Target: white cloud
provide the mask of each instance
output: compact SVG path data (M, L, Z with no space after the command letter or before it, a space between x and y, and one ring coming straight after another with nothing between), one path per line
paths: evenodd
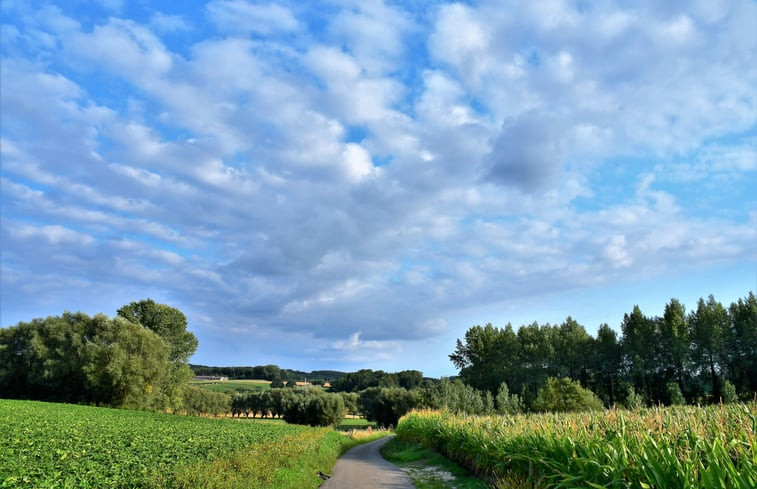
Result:
M279 4L273 3L259 3L240 0L214 0L208 4L206 8L211 19L220 30L245 33L270 34L278 32L287 32L296 30L299 24L297 20L289 9Z
M204 10L218 30L208 35L187 11L169 16L145 9L148 26L135 19L96 17L85 24L68 5L41 9L35 17L14 9L3 47L2 121L3 309L22 303L22 291L37 290L61 302L75 299L63 286L92 297L95 290L109 291L117 305L149 293L193 311L202 345L224 345L225 324L235 328L235 361L249 361L250 352L276 360L294 361L286 351L301 351L301 362L399 362L401 349L431 348L429 339L455 333L451 316L505 300L514 303L572 290L724 263L736 264L755 259L754 144L756 70L752 64L756 36L744 20L756 10L753 4L629 7L606 3L579 10L566 2L445 4L426 9L380 2L334 2L324 14L309 5L214 1Z

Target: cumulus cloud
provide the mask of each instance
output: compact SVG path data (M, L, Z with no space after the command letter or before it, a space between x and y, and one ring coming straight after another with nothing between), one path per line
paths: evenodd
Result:
M451 317L487 304L506 303L638 277L654 277L695 266L755 261L755 142L757 69L753 62L757 38L751 23L757 10L753 2L670 4L641 7L610 2L580 8L567 2L441 3L427 9L381 1L332 3L321 13L304 4L214 0L199 10L164 14L148 9L131 19L124 9L86 16L73 5L30 7L4 4L2 83L2 323L78 308L111 313L124 302L148 295L186 310L200 339L202 360L211 363L279 363L288 367L357 366L414 368L400 352L444 347L433 340L452 333Z

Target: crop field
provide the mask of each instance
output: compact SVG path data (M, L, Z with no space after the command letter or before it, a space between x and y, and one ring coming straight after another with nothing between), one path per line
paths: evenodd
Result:
M757 487L757 444L755 440L757 403L718 406L654 408L637 411L613 410L597 413L478 417L428 411L411 413L400 420L397 430L397 437L436 449L463 466L503 488L673 488L677 489L712 488L752 489Z
M318 487L317 470L328 470L340 453L355 442L330 428L318 429L280 423L263 423L189 417L148 412L110 409L83 406L0 399L0 488L91 488L296 487Z

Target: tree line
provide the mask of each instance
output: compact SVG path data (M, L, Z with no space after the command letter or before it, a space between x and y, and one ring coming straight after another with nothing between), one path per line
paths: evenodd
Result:
M195 336L186 330L187 322L185 315L177 309L147 299L123 306L112 319L102 313L91 317L81 312L39 318L0 330L0 393L3 397L169 411L183 410L191 373L187 361L197 348L198 342Z
M345 375L344 372L329 370L318 370L307 372L282 368L276 365L242 366L210 366L190 364L190 368L197 376L224 376L236 379L249 379L266 380L277 383L281 382L296 381L306 381L312 383L320 383L331 382Z
M615 404L658 404L719 402L723 397L751 399L757 391L757 301L753 292L726 307L710 296L699 300L695 309L687 313L679 301L673 298L667 303L662 316L646 316L637 305L623 317L619 334L605 323L599 327L596 337L589 335L584 327L569 317L560 325L531 323L515 330L510 323L500 329L489 324L473 326L457 341L455 351L448 356L459 370L459 378L469 386L495 395L503 383L519 396L527 409L534 409L539 389L551 378L568 378L591 390L608 406Z

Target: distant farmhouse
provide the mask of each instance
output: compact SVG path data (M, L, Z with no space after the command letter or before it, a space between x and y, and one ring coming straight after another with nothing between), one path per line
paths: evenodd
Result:
M195 376L193 380L213 381L225 381L229 380L229 378L225 376L219 376L199 375L201 376Z

